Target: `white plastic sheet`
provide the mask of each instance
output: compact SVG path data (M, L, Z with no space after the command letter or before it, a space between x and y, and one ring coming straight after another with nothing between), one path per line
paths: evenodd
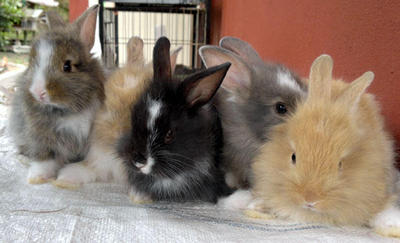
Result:
M203 203L193 204L177 204L165 202L146 205L132 205L127 196L127 189L119 185L95 183L73 191L58 189L49 184L41 185L30 185L26 183L27 167L16 158L15 150L8 137L6 128L8 107L0 104L0 237L0 242L180 242L213 242L316 242L391 242L396 240L378 236L368 229L364 228L337 228L313 224L305 224L280 221L265 221L245 218L242 213L220 209L213 205Z

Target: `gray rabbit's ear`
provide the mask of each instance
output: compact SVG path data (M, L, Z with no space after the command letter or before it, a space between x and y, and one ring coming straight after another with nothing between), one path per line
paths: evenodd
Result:
M260 65L264 64L263 60L261 58L253 47L248 43L238 38L227 36L221 39L219 43L220 47L221 47L230 51L231 51L241 57L245 62L250 64L251 65Z
M231 92L235 92L242 89L249 90L251 82L252 72L250 68L240 57L233 53L225 49L214 46L204 46L200 48L200 55L205 66L208 67L216 66L228 62L232 64L224 79L222 85L223 88Z
M76 29L78 30L79 36L81 40L89 51L91 50L94 44L97 18L98 9L99 5L94 5L85 11L74 23Z

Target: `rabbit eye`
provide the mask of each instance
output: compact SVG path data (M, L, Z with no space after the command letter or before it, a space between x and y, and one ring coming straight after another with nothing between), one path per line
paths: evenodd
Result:
M65 61L65 62L63 66L63 71L66 72L71 72L72 70L71 62L72 61L69 60Z
M295 165L296 163L296 157L295 153L293 153L291 158L292 160L292 164Z
M342 165L342 161L340 161L338 165L339 169L342 169L343 163Z
M287 113L287 108L285 104L281 102L278 102L277 104L276 102L275 109L277 113L282 115L286 113Z
M169 144L172 143L172 142L174 138L174 133L170 128L166 134L164 138L164 142L165 144Z

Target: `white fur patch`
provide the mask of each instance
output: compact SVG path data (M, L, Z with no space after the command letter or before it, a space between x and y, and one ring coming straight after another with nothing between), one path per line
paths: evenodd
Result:
M157 101L151 100L149 103L149 107L148 112L149 110L149 115L148 119L147 126L149 130L153 130L155 122L155 120L159 117L160 113L160 112L162 105L161 103Z
M397 228L400 233L400 208L395 206L396 205L389 205L388 207L378 214L376 216L371 222L370 225L374 228L383 231L387 228Z
M223 198L219 200L217 206L223 208L234 210L246 209L252 200L253 198L250 191L248 190L237 190L237 191L230 195L230 196Z
M28 175L28 182L33 184L46 182L45 181L56 177L58 169L60 168L60 164L53 160L45 160L47 161L33 162L32 162L29 168Z
M94 142L91 146L87 156L85 160L86 160L90 169L96 173L96 180L104 182L108 182L112 181L123 184L127 184L127 179L126 170L123 161L116 156L114 150L111 148L106 148Z
M302 93L303 91L300 87L298 83L294 80L290 74L290 73L282 71L279 71L277 75L277 80L279 85Z
M32 83L29 89L33 96L38 100L40 99L40 94L44 91L46 90L46 74L47 70L51 63L51 58L53 54L53 47L51 43L45 40L40 40L38 47L36 51L38 53L36 66L35 67L33 71L33 76Z
M145 174L147 174L151 173L152 169L153 166L155 162L153 158L150 155L147 159L146 164L141 168L140 169L141 172Z
M78 162L80 163L74 163L66 165L65 167L60 170L57 179L57 181L62 181L63 183L76 184L81 185L79 184L84 184L96 181L96 175L92 169L88 168L86 164L82 162Z
M78 137L85 138L89 136L89 131L90 133L91 126L95 113L95 109L88 109L76 115L72 115L68 117L64 118L64 117L59 120L57 125L57 129L60 130L65 129L70 131Z

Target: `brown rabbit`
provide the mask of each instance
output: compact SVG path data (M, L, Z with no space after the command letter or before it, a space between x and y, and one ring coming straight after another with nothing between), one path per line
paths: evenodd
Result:
M93 58L90 53L94 40L98 5L88 9L73 24L65 24L61 17L54 12L50 12L47 17L49 29L40 35L32 44L28 68L17 81L17 89L12 104L10 118L10 132L19 152L33 160L29 169L28 176L29 183L43 183L55 177L59 168L65 163L80 161L85 157L88 149L88 141L91 131L92 123L96 112L103 102L104 98L104 86L105 79L103 69L98 60Z
M385 221L388 210L394 213L392 217L400 216L398 209L393 208L395 174L393 144L389 134L385 131L383 118L380 113L379 106L372 95L364 92L375 76L372 72L367 72L350 84L332 78L332 58L323 54L312 63L309 80L309 94L304 103L299 104L297 110L282 123L272 129L271 140L263 145L252 167L255 176L253 194L256 199L256 209L278 217L301 221L325 223L339 225L372 225L384 234L400 236L400 217ZM378 226L375 222L381 222Z

